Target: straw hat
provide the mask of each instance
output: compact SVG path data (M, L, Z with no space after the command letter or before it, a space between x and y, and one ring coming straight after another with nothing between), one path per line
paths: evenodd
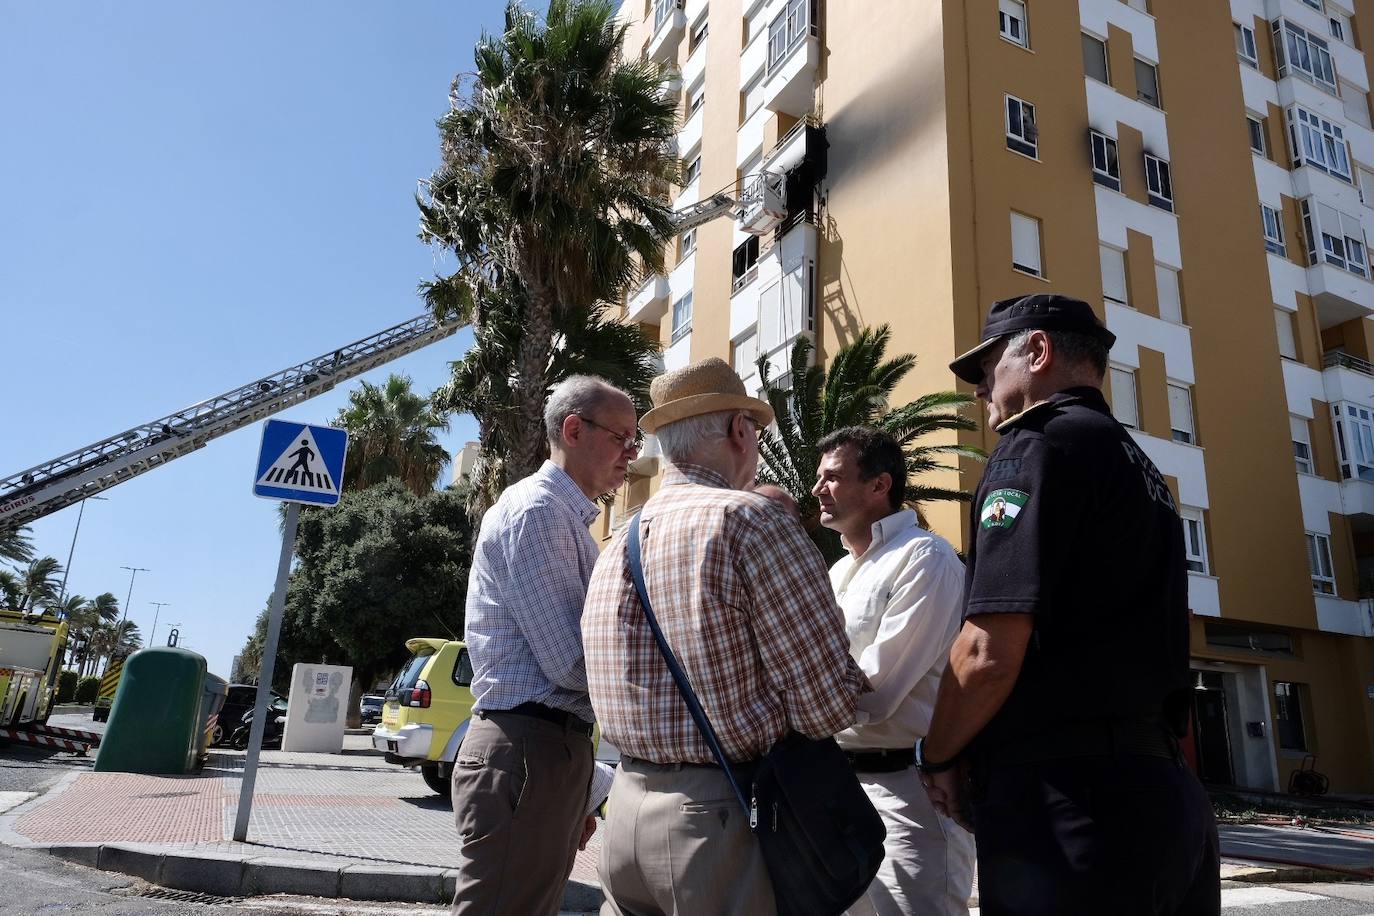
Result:
M654 407L641 418L639 425L646 433L652 434L661 427L680 420L717 411L740 410L747 412L760 426L767 426L774 421L774 412L766 402L747 395L744 384L736 372L722 359L710 358L658 376L651 384L650 394Z

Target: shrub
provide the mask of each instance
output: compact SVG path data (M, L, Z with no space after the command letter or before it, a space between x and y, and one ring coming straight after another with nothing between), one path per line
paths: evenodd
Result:
M79 673L72 670L62 670L59 674L55 703L60 704L66 704L72 702L77 690L79 678Z
M74 698L76 703L84 705L93 705L98 694L101 678L92 676L81 679L76 688Z

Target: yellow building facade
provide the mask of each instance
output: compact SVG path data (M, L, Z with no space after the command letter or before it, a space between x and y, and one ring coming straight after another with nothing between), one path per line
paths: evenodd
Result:
M897 398L957 387L946 363L976 342L988 303L1012 295L1054 290L1090 300L1116 335L1107 387L1113 410L1170 481L1182 510L1189 561L1196 703L1191 757L1207 782L1282 791L1309 754L1337 792L1374 792L1374 281L1363 226L1374 226L1374 145L1363 34L1374 44L1374 0L1077 0L971 0L962 4L898 0L624 0L627 51L670 65L682 109L678 148L686 172L673 204L681 212L721 194L756 202L761 182L773 182L783 209L721 214L678 237L664 274L649 277L626 297L625 316L662 340L666 369L713 355L730 360L753 389L761 356L783 376L793 340L808 334L822 360L867 326L892 325L892 351L920 357ZM603 536L651 491L656 463L649 453L601 524ZM928 506L932 526L956 544L966 544L969 524L960 506ZM938 483L973 490L982 467L970 462ZM965 439L990 450L997 436L985 428Z

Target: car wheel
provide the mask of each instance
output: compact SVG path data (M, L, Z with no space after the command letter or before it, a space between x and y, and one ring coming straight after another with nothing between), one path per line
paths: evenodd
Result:
M448 777L447 767L439 763L423 764L420 769L423 780L430 789L444 798L451 798L451 783Z
M223 743L224 737L224 731L223 726L216 724L211 734L210 746L214 747L219 746Z

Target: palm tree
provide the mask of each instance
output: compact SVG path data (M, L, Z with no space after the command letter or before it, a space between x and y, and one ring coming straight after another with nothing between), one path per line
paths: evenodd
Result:
M141 647L143 641L137 624L128 619L117 623L101 623L96 625L90 644L95 660L92 670L100 670L99 662L101 658L112 659L129 654Z
M410 377L392 373L382 387L365 382L349 394L349 403L338 415L336 423L349 431L350 439L343 474L344 488L362 489L392 477L399 478L406 487L419 496L433 490L437 478L449 459L448 453L437 438L436 431L447 431L450 425L443 414L432 409L430 401L412 392Z
M759 480L782 487L795 498L805 526L829 563L844 553L838 534L820 526L819 505L811 490L821 455L816 445L829 433L849 426L870 425L892 434L906 451L908 479L905 502L917 508L930 501L968 501L971 493L922 483L923 474L951 468L946 461L963 457L983 460L986 454L979 448L957 444L922 444L917 440L939 431L969 431L977 428L975 421L960 412L975 403L974 397L954 391L929 393L896 408L890 406L891 393L916 364L915 354L904 354L886 360L891 327L884 325L867 329L836 354L828 370L811 365L812 344L805 336L795 341L790 356L790 384L783 388L770 377L766 357L757 362L762 385L777 418L776 429L766 429L761 438Z
M542 23L516 0L508 4L503 33L484 36L475 49L475 74L465 93L462 77L454 82L450 112L440 121L442 164L426 183L427 193L419 199L422 240L456 253L459 271L425 288L431 309L486 325L492 303L519 302L521 327L509 387L505 474L513 482L535 471L547 453L542 424L556 331L566 313L620 298L642 264L652 271L662 270L665 241L673 230L665 190L681 171L673 146L676 127L676 100L668 91L668 70L662 65L621 56L627 26L616 21L617 4L609 0L550 0Z
M22 564L30 562L34 559L34 551L31 540L29 527L20 527L13 529L0 530L0 561L5 561L14 564Z
M34 558L22 572L21 579L22 596L17 609L22 613L29 613L56 601L59 596L61 565L54 557Z
M120 617L119 602L112 593L106 592L67 611L69 626L72 636L73 653L78 665L78 669L84 676L87 663L99 661L94 650L95 636L101 626L111 624ZM68 606L80 596L74 596L67 601Z
M492 306L484 323L475 328L474 343L462 360L452 362L452 379L433 394L434 407L443 411L472 413L478 419L481 456L473 472L467 493L468 509L478 519L506 486L511 444L515 438L519 416L512 404L511 386L523 332L519 308ZM569 309L556 318L554 348L546 379L551 386L574 374L595 374L630 393L639 412L648 407L648 385L661 368L659 345L634 326L613 319L605 305Z
M21 579L13 573L6 570L0 570L0 608L11 611L17 611L23 594Z

